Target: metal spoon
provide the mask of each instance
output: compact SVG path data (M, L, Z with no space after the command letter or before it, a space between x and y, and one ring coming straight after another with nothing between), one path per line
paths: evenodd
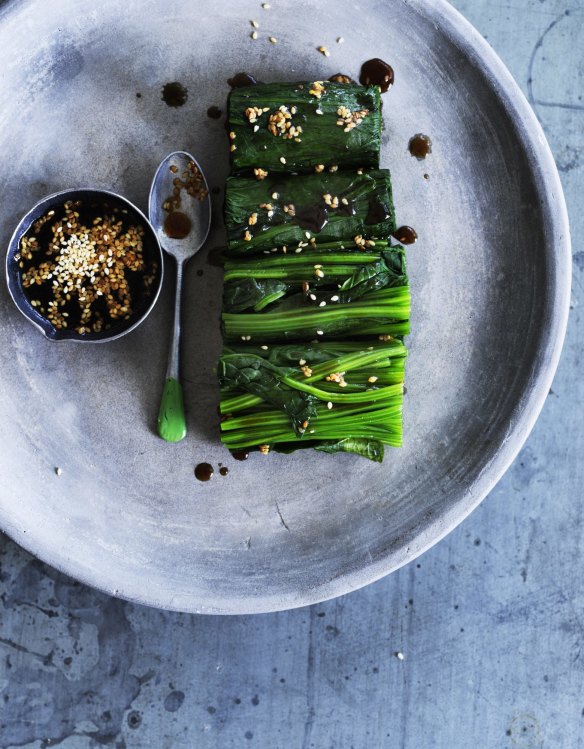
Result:
M173 330L164 389L161 401L157 424L160 437L169 442L178 442L186 436L186 426L182 388L180 380L181 301L183 273L187 261L205 244L211 224L211 202L206 180L200 167L192 155L183 151L177 151L166 157L159 166L152 182L149 199L149 219L164 250L175 259L177 271ZM188 182L195 169L200 173L206 193L202 199L192 196L181 183Z

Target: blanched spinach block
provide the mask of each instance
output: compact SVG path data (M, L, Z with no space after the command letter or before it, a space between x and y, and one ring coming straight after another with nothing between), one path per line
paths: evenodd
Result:
M364 252L354 248L341 250L335 242L336 252L331 248L291 255L278 253L243 260L229 259L225 265L225 281L223 299L223 312L236 313L253 310L257 312L269 307L272 312L274 303L282 300L278 307L289 309L298 306L312 305L316 309L330 304L351 302L381 289L407 285L404 248L398 245L389 248L386 241L378 241L373 251Z
M379 88L323 81L319 82L261 84L235 89L230 93L228 127L230 134L232 168L236 173L261 168L269 172L312 171L316 165L335 166L342 168L378 167L381 136L381 105Z
M357 236L357 242L389 238L396 228L390 176L389 170L374 170L367 172L340 172L305 175L269 176L262 180L240 177L229 177L226 184L225 221L228 237L228 255L254 254L285 246L290 254L298 248L339 241L351 246ZM368 245L363 243L360 249L367 249Z

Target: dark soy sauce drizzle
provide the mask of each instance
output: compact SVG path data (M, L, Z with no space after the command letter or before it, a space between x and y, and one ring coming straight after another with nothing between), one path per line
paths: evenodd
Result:
M169 238L182 239L186 237L190 232L192 225L190 218L185 213L178 211L173 211L166 216L163 227L165 233Z
M208 463L204 462L197 465L194 470L195 476L199 481L208 481L213 477L214 473L213 467Z
M220 118L222 114L222 110L217 106L215 105L211 105L207 110L207 116L210 118L214 119L218 119Z
M167 105L171 107L178 107L182 106L186 103L188 96L188 90L179 82L171 82L165 84L162 90L162 98Z
M221 467L219 471L219 472L221 476L225 476L229 473L229 469L226 467Z
M415 243L418 237L417 233L412 227L408 226L401 226L394 232L392 236L402 244L411 244Z
M367 61L362 65L359 78L359 82L364 86L373 85L378 85L382 93L386 92L394 82L394 72L391 66L379 58L374 58Z
M356 210L355 205L353 201L350 201L346 204L341 202L336 210L339 215L350 217L356 214Z
M327 209L321 206L309 206L307 207L302 207L296 210L295 219L296 223L303 229L311 231L314 233L319 233L328 222L328 213Z
M367 224L376 224L384 222L391 217L388 206L377 199L374 198L369 201L368 212L364 222Z
M235 75L227 80L228 85L232 88L237 88L255 85L258 84L258 80L250 74L244 72L240 72Z
M244 450L239 450L241 451L236 451L231 453L232 457L236 460L240 461L244 461L248 459L249 457L249 452Z
M428 154L432 152L432 143L430 137L422 133L418 133L411 138L409 142L409 150L410 154L419 160L423 160Z

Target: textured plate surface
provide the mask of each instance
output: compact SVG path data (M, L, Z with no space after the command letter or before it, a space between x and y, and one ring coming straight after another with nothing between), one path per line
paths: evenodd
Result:
M396 85L386 96L383 165L392 168L399 223L415 225L421 240L408 252L413 298L403 450L389 451L381 467L348 455L253 456L245 464L234 461L217 442L217 392L212 369L220 347L218 327L222 271L206 262L206 250L188 267L183 366L190 433L181 445L164 444L153 433L164 373L171 299L168 286L146 324L122 340L96 348L46 342L13 307L4 286L0 291L0 365L1 377L0 526L19 543L58 568L111 593L160 607L212 613L258 612L307 604L363 586L410 560L448 532L474 508L504 472L528 434L547 394L562 344L569 301L570 265L567 219L558 176L540 128L510 76L480 36L442 0L274 3L267 13L256 2L128 0L122 6L114 0L61 0L57 3L12 0L0 7L0 151L3 155L0 230L4 246L21 215L44 194L78 184L114 189L145 208L151 178L159 161L171 150L186 149L198 157L212 186L221 186L227 170L226 142L221 122L206 117L210 104L224 105L227 77L244 68L264 80L324 78L339 71L355 76L366 57L381 56L396 68ZM183 108L171 109L160 100L163 83L178 80L188 87L189 97ZM433 154L419 163L407 153L408 139L420 130L433 137ZM229 475L197 483L192 470L200 460L229 467ZM215 195L213 247L221 243L220 212L222 195ZM258 41L249 40L249 18L261 21ZM320 43L332 50L328 59L315 52Z

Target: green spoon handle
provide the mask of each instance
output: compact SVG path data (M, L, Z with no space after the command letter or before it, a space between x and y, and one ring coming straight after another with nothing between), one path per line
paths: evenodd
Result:
M179 381L173 378L168 378L165 383L158 418L158 433L161 438L169 442L177 442L183 439L186 435L186 426L183 395L182 387Z
M183 263L177 260L176 265L177 272L173 329L166 378L158 418L158 433L161 438L169 442L178 442L186 436L186 425L183 394L179 373L180 365L181 305L183 269Z

